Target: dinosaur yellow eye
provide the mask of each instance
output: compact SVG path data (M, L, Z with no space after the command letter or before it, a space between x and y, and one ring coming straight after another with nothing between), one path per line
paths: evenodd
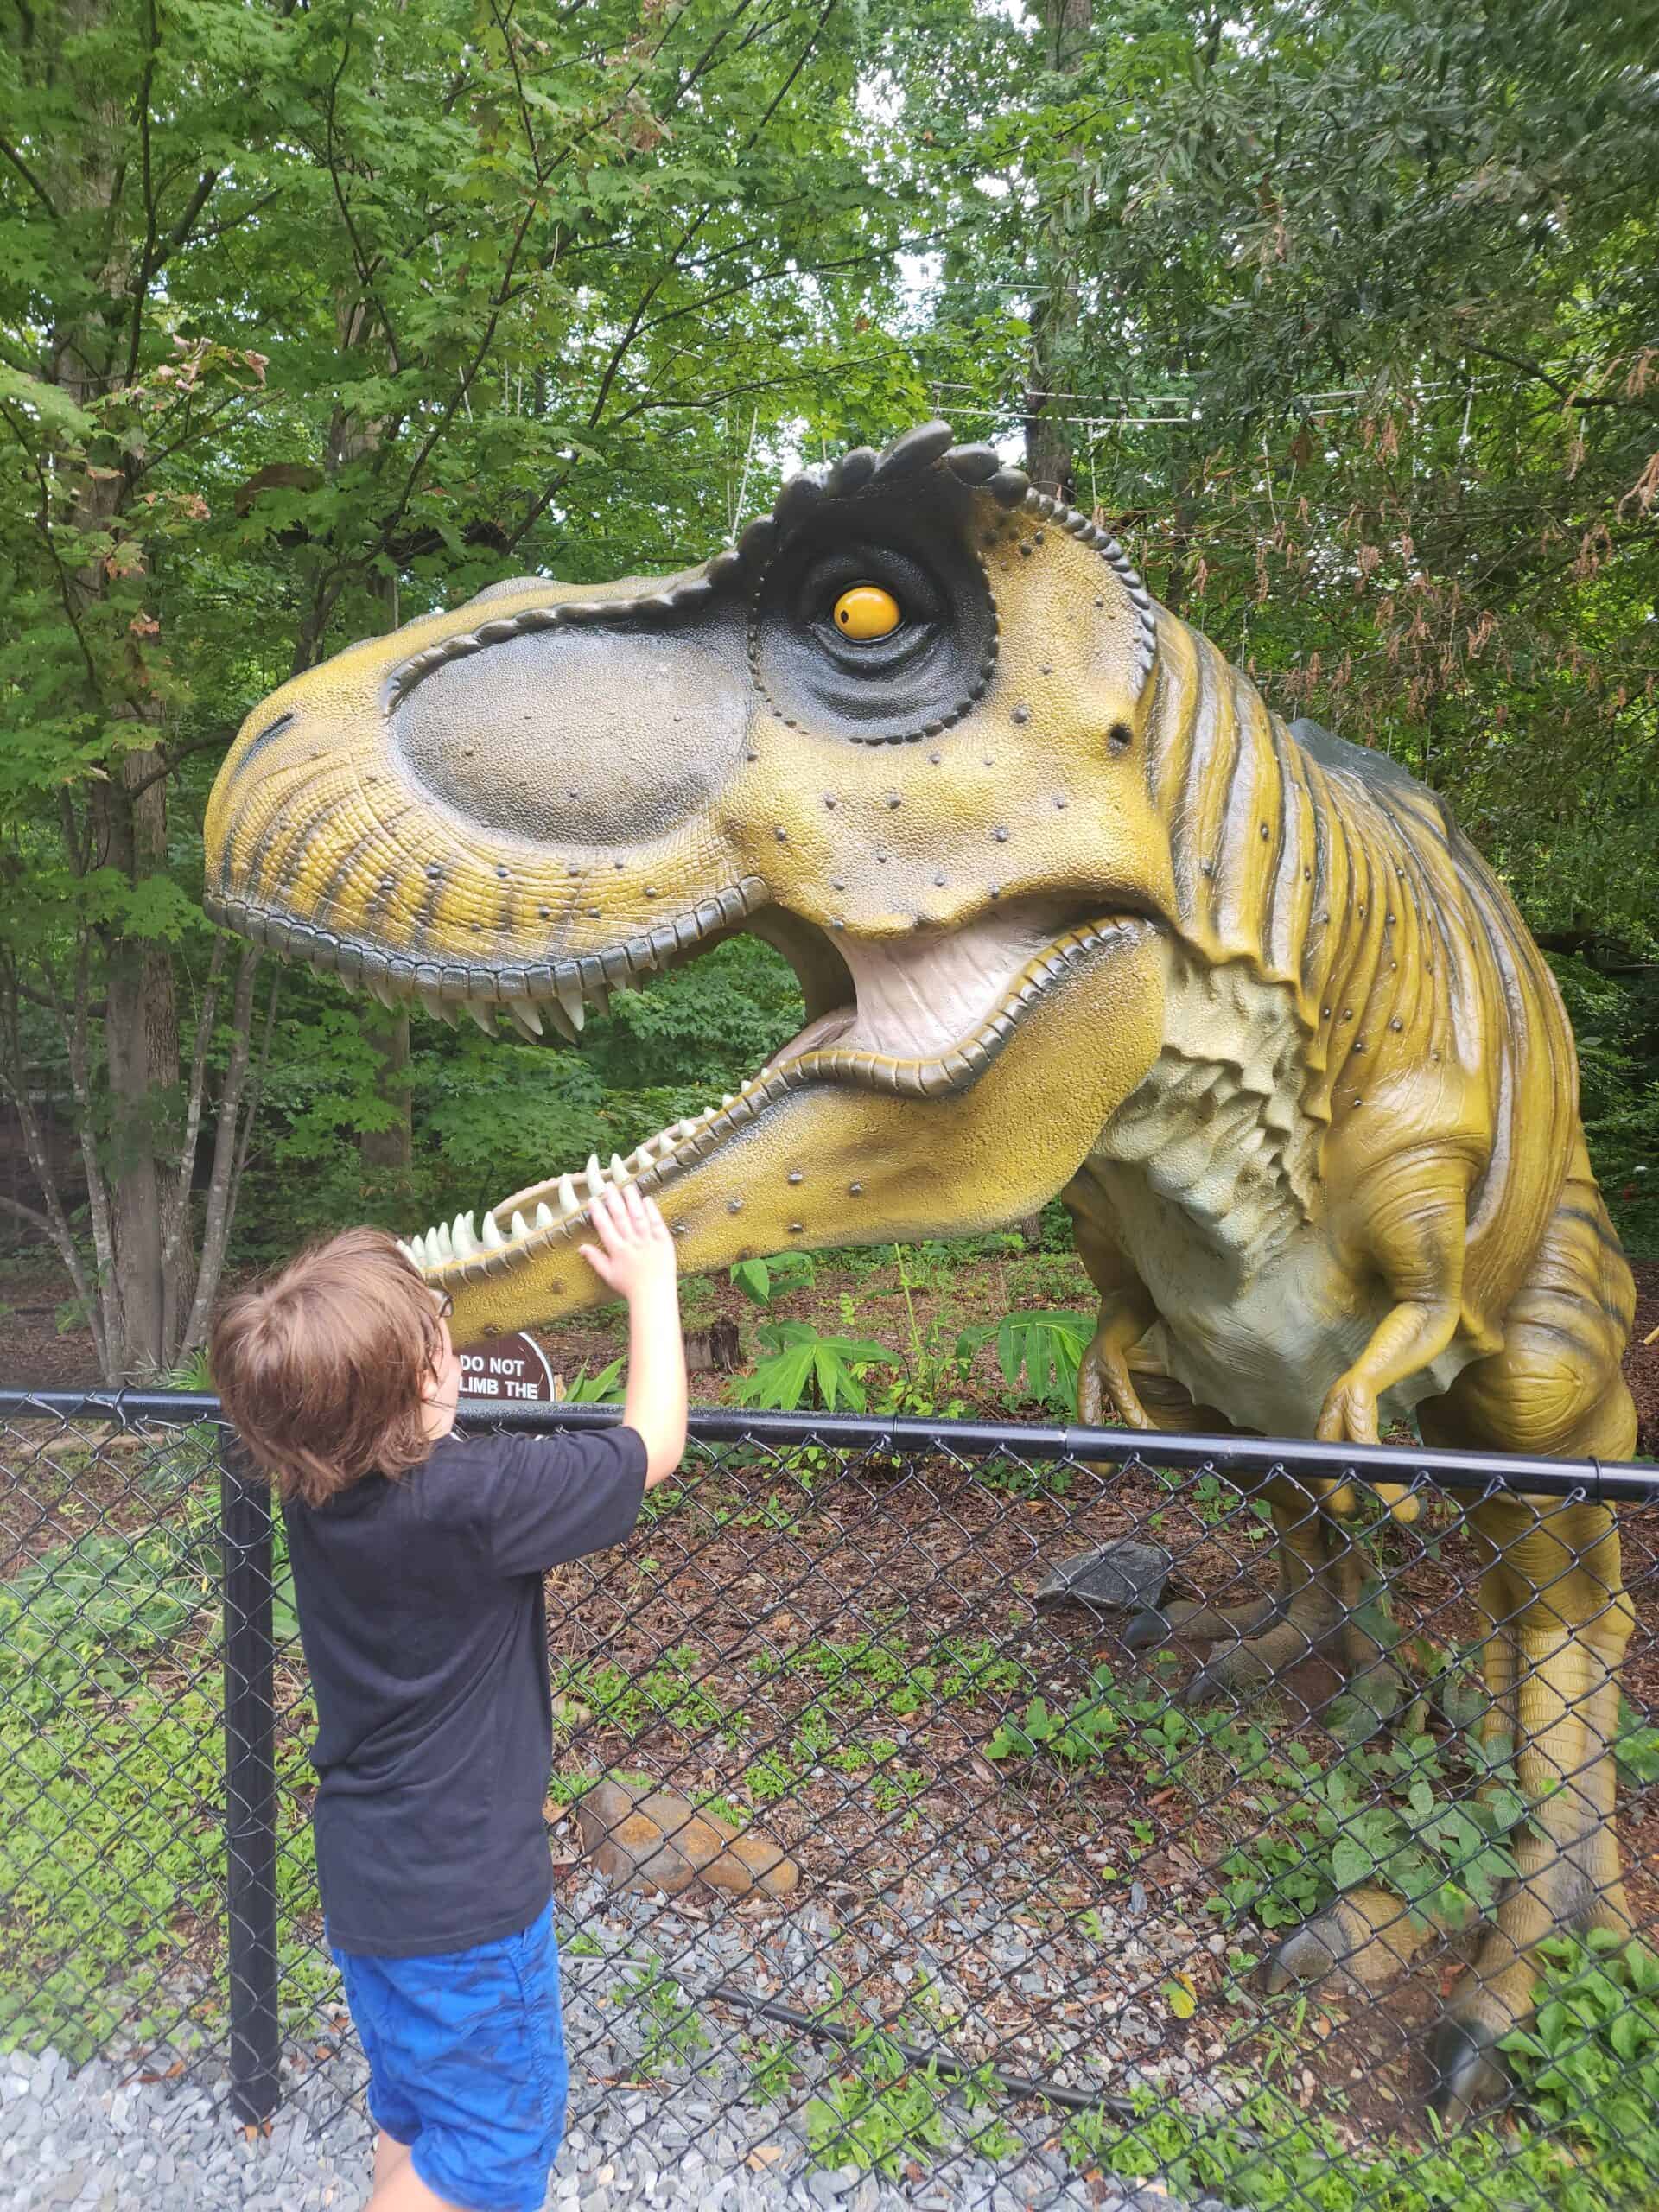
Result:
M849 588L839 597L833 610L836 626L842 634L857 641L869 641L887 636L898 626L902 618L899 607L893 595L882 588L861 583Z

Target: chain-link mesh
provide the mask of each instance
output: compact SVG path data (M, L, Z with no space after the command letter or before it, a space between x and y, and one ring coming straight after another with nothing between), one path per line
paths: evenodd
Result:
M867 2173L927 2204L1035 2204L1158 2180L1187 2203L1632 2208L1659 2203L1659 1913L1641 1848L1644 1787L1659 1776L1659 1732L1617 1687L1632 1613L1620 1584L1613 1503L1659 1495L1659 1474L1474 1459L988 1427L700 1414L687 1464L624 1546L550 1578L555 1770L548 1805L574 2089L694 2171L817 2171L854 2196ZM314 1717L278 1519L238 1476L210 1399L130 1398L95 1417L84 1399L0 1397L0 2045L113 2054L149 2075L233 2060L244 2111L302 2075L357 2094L361 2071L321 1930L308 1826ZM514 1429L608 1416L566 1408L515 1415Z

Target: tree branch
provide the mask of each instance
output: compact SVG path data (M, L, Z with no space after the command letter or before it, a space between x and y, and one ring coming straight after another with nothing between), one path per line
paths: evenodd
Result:
M58 210L48 192L15 148L8 142L0 139L0 154L8 159L29 187L54 221L60 220Z

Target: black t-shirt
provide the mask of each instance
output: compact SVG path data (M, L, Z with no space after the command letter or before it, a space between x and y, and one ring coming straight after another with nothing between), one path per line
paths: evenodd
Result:
M543 1575L550 1567L620 1542L635 1526L643 1497L647 1452L638 1431L620 1427L556 1436L445 1439L424 1464L395 1480L372 1475L315 1510L292 1499L283 1506L302 1642L315 1689L320 1726L311 1757L320 1778L314 1821L320 1886L330 1941L346 1952L397 1957L457 1951L511 1935L534 1922L551 1895L551 1866L543 1811L552 1755Z

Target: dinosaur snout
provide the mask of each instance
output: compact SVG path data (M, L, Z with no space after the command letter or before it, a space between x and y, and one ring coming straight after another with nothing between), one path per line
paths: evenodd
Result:
M579 626L535 620L550 610L532 608L487 622L483 634L461 632L408 679L395 671L388 683L387 753L416 794L489 837L531 841L542 851L568 843L578 865L605 847L629 854L707 812L744 754L751 698L741 622L713 614L687 623L667 612L648 620L630 610Z

